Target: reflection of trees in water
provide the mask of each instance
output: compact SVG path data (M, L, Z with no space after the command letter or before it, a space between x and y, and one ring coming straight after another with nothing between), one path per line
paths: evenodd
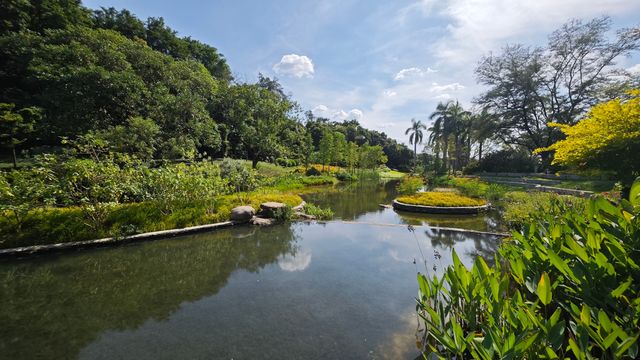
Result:
M398 181L389 181L385 182L371 181L358 181L345 185L336 187L328 191L323 191L304 195L304 199L322 207L328 207L332 209L336 217L346 220L352 220L366 213L380 210L378 205L382 203L387 204L391 202L395 197L397 193L396 188Z
M225 286L230 275L237 270L256 272L284 255L294 252L297 236L290 226L275 226L255 232L255 228L243 227L172 240L167 240L65 255L39 258L25 262L0 263L0 354L10 359L33 358L67 359L76 357L80 350L107 330L118 331L137 328L150 319L165 320L186 301L194 301L215 294Z

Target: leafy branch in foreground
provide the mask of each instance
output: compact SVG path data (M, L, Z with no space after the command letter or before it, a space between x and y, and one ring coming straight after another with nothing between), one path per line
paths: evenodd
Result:
M420 289L417 309L425 325L424 352L442 358L505 359L543 359L568 358L635 359L638 355L638 340L640 336L640 221L640 182L636 182L631 192L630 201L623 200L618 206L603 198L591 199L585 212L578 212L559 202L553 205L557 211L539 213L533 221L501 246L492 268L479 256L470 270L463 265L457 255L453 252L453 266L449 267L441 278L417 274Z

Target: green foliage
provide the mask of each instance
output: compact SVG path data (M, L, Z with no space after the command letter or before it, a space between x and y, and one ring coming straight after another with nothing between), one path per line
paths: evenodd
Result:
M472 178L442 178L440 182L457 188L462 194L473 197L483 197L493 202L501 200L509 188L505 186L497 184L491 184Z
M235 192L248 191L254 190L258 185L254 169L247 168L241 161L225 158L220 164L220 175L231 187Z
M473 172L513 172L528 173L536 171L537 164L533 157L526 152L507 149L490 153L481 159L473 170Z
M335 176L336 178L341 181L356 181L358 180L358 176L352 173L341 171L340 171L335 174Z
M638 355L638 340L640 336L640 256L637 249L640 244L640 208L624 200L617 206L602 198L590 199L584 211L557 201L553 202L551 211L541 210L533 215L533 220L501 245L493 266L489 266L482 257L477 257L471 269L467 269L453 252L453 266L447 268L441 277L418 274L419 289L418 310L426 326L423 342L425 355L431 353L443 358L503 359L541 359L568 358L635 359Z
M306 176L318 176L322 175L321 171L317 169L318 168L312 166L307 169L305 173Z
M334 214L334 212L329 208L321 208L313 204L309 203L305 203L303 211L305 214L313 216L317 219L320 220L329 220L333 218Z
M418 191L424 187L424 181L421 177L409 176L404 176L397 186L398 193L403 194L412 194Z
M559 215L553 212L558 209L554 204L561 203L578 211L584 211L587 204L587 199L565 195L559 195L552 193L536 192L511 191L506 193L501 204L503 210L503 219L506 224L513 228L520 228L532 221L538 212L545 212L550 214Z

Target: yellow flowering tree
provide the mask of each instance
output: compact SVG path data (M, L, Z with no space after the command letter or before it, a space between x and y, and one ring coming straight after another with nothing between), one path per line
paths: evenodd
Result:
M559 141L548 147L536 149L535 153L555 151L553 163L581 169L598 169L614 171L624 186L628 188L640 171L640 89L629 91L629 97L625 99L617 99L599 104L592 107L583 120L572 126L553 123L549 125L557 127L566 135L566 139Z

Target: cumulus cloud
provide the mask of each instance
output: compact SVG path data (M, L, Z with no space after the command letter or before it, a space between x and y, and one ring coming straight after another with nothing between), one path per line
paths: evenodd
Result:
M403 80L408 78L412 78L421 77L431 73L437 72L438 71L428 67L426 69L422 69L417 67L412 67L410 68L406 68L401 70L395 75L394 80L398 81Z
M348 111L341 109L331 109L325 105L320 104L322 105L318 105L311 110L314 116L326 118L337 121L350 120L360 120L363 118L364 114L362 110L355 108Z
M278 74L291 76L299 78L305 77L312 78L315 72L314 67L312 60L308 57L303 55L292 54L288 54L283 56L279 62L273 66L273 70Z
M342 110L336 111L333 115L333 120L360 120L364 117L363 111L354 108L347 112L348 111Z
M438 57L448 62L465 63L471 59L475 60L482 54L490 50L494 50L511 41L522 41L528 37L534 38L552 31L571 18L582 18L586 19L606 14L612 15L636 12L640 10L640 2L624 0L566 0L562 1L552 0L521 1L505 0L448 0L435 5L430 2L418 1L413 4L421 8L429 8L429 14L437 13L449 19L448 34L437 42L434 50Z
M430 89L431 92L439 92L452 91L456 91L461 90L465 88L466 87L457 82L453 83L444 85L440 85L437 83L432 83L432 87Z
M633 74L640 74L640 63L635 65L634 65L628 68L627 67L627 71Z

